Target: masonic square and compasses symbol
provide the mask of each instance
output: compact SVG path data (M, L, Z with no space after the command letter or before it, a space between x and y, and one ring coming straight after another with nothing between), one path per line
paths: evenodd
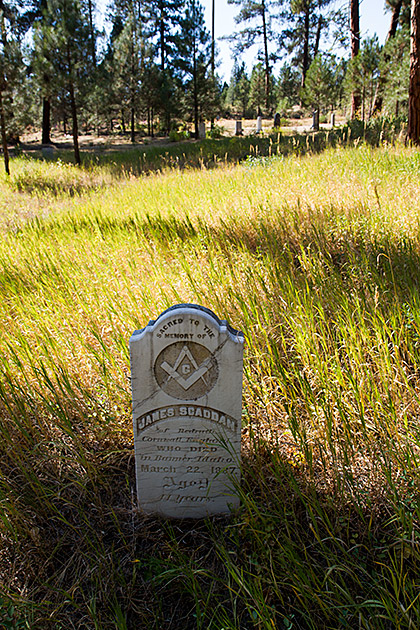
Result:
M203 345L188 341L174 343L162 350L156 360L154 370L159 387L168 394L179 399L194 400L208 393L214 385L218 376L217 362L213 354Z

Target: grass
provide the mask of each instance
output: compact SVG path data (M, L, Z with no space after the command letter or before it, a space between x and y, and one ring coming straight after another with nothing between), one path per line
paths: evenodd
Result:
M0 416L0 623L5 628L83 628L230 629L414 629L420 627L419 572L419 460L420 298L418 274L420 255L418 186L420 161L417 151L396 145L374 149L361 143L354 147L337 147L303 156L281 155L208 169L169 169L138 178L127 167L118 177L104 164L84 169L17 158L12 163L12 180L1 184L0 301ZM190 301L206 305L246 334L243 413L243 478L240 510L232 516L188 523L143 517L136 511L127 341L132 333L173 303Z

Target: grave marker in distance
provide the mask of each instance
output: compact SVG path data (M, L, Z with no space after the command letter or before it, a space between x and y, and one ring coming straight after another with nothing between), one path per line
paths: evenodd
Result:
M178 518L199 518L210 515L227 513L240 503L234 485L239 482L243 348L244 334L235 330L206 308L190 304L179 304L168 309L142 330L134 332L130 340L134 435L138 502L141 509L146 513Z

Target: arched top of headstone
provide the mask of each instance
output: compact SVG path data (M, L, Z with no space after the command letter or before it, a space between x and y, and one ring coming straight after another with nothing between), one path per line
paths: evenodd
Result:
M235 337L244 338L243 332L235 329L225 320L221 320L211 309L192 303L180 303L168 308L164 311L154 320L149 321L146 327L133 332L133 336L139 335L143 333L148 329L151 328L167 315L179 310L194 309L199 311L214 319L219 327L225 327L230 334Z

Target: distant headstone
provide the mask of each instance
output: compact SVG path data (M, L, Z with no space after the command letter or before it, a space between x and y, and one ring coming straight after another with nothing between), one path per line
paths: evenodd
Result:
M205 123L203 122L199 122L198 125L198 135L199 139L205 139L206 135L206 130Z
M332 111L330 121L331 127L334 127L335 125L335 113L333 112Z
M54 155L54 147L49 145L43 145L41 151L42 149L42 157L47 160L53 159Z
M314 110L313 113L313 120L312 129L315 131L319 131L319 110Z
M210 515L227 513L240 503L234 484L239 483L243 346L243 334L233 329L207 308L190 304L179 304L168 309L143 329L134 332L130 340L130 347L137 496L140 508L146 513L178 518L200 518Z
M262 117L260 116L258 116L256 122L256 132L259 133L261 132L262 128Z
M274 120L274 127L276 128L280 128L281 124L281 118L280 113L277 112L275 115Z
M242 127L242 120L236 120L235 123L235 135L237 136L241 136L243 132Z

